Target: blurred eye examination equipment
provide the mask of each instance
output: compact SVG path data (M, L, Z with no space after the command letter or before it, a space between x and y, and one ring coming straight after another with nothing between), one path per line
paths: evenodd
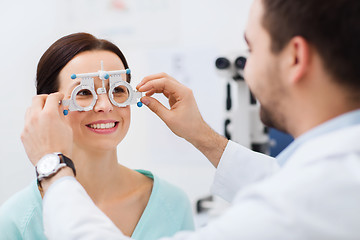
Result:
M215 67L219 77L224 86L225 93L223 103L224 109L223 130L223 134L226 138L253 150L259 152L270 155L270 148L271 144L268 129L261 121L259 116L260 106L258 102L255 98L244 80L244 70L247 59L247 54L240 52L233 52L219 57L215 61ZM202 222L200 225L205 225L212 218L219 216L229 205L221 199L213 195L209 195L197 200L196 207L196 211Z
M72 74L70 78L74 80L80 78L81 80L80 85L76 86L72 91L70 99L62 100L62 104L69 108L64 110L64 115L68 115L68 111L88 111L92 110L100 94L107 94L107 91L105 87L105 81L109 79L109 84L108 95L111 102L114 106L119 107L125 107L132 104L136 103L138 107L143 106L139 99L142 97L142 92L134 91L130 84L122 79L122 74L130 74L130 69L110 71L103 71L103 61L101 61L101 68L98 72L90 73ZM98 88L95 93L94 81L94 77L98 77L102 82L102 87Z
M244 79L244 70L247 58L246 59L246 54L230 54L227 56L217 58L215 62L216 69L220 76L226 84L226 94L224 128L224 136L229 139L258 152L269 154L270 152L270 141L267 127L260 121L259 112L260 106L248 87Z

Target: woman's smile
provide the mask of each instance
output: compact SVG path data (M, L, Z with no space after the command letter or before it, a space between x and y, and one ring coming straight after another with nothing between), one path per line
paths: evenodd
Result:
M100 120L87 124L86 127L91 131L100 134L110 134L116 131L118 127L118 121L110 120Z

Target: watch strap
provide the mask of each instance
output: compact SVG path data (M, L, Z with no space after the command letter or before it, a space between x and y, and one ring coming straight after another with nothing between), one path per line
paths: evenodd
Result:
M71 168L74 174L75 177L76 175L76 171L75 166L72 160L64 155L60 153L58 155L60 158L60 163L65 163L66 165L67 166Z

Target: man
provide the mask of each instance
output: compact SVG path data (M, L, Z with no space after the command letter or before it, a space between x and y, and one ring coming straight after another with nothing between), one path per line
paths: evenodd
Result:
M353 0L255 0L251 10L245 36L251 52L245 69L245 80L261 104L261 119L266 124L294 135L295 141L277 157L281 168L275 159L248 150L216 134L201 118L191 91L166 74L158 74L147 77L139 84L138 89L148 94L141 100L163 120L174 133L186 139L202 152L217 169L212 191L232 202L232 206L220 217L207 226L192 233L179 233L171 239L360 239L360 146L357 142L360 138L360 68L356 65L360 51L360 1ZM75 179L70 168L64 167L53 176L40 181L45 191L44 204L44 218L45 230L50 239L127 239L93 203L79 183ZM28 112L22 140L29 157L34 165L47 153L60 151L71 158L71 147L63 133L69 137L70 131L64 124L57 102L63 97L59 93L47 96L35 97L32 106ZM167 109L150 96L155 93L162 93L169 98L171 109ZM59 126L54 130L50 125Z

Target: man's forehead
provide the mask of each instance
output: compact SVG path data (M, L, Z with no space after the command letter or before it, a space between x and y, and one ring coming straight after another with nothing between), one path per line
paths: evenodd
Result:
M263 15L263 7L262 0L254 0L251 6L245 29L245 35L247 39L247 40L251 40L253 33L261 29L262 27L261 22Z

